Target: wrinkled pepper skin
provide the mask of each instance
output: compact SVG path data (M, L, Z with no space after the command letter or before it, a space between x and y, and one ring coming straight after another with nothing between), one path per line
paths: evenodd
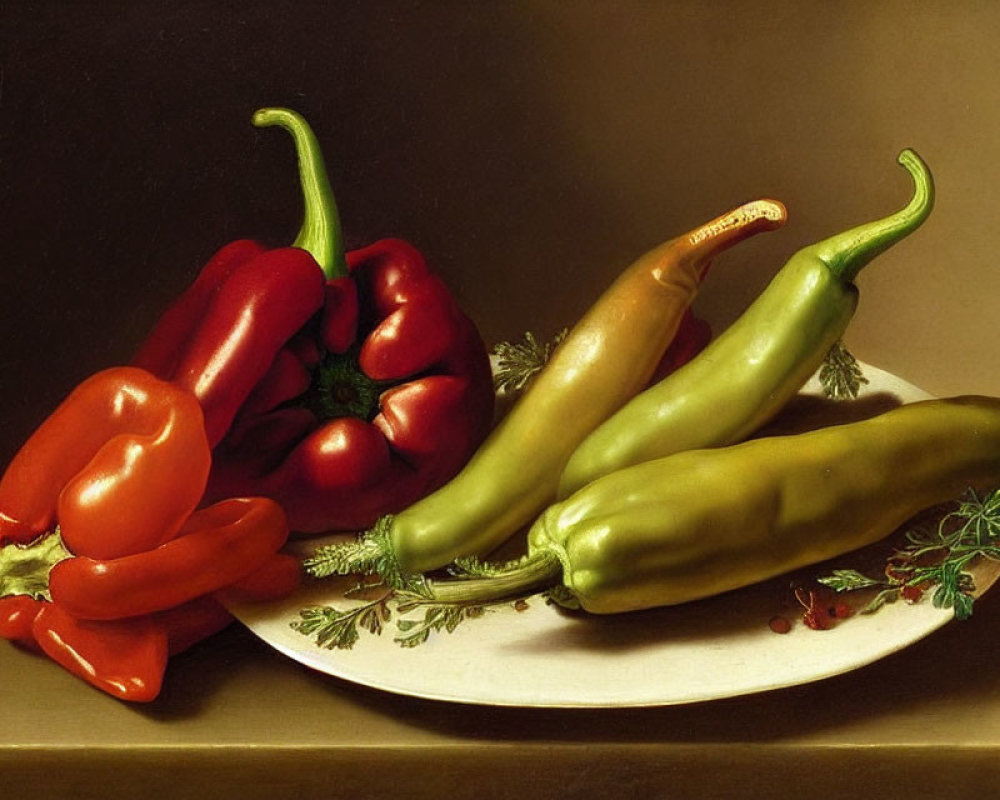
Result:
M266 498L233 499L197 511L210 467L210 452L199 403L192 394L133 366L107 369L81 383L27 440L0 480L0 614L0 636L41 652L92 685L124 701L147 702L159 693L168 658L233 621L216 596L266 600L294 591L299 581L287 563L292 559L277 552L287 539L288 523L279 505Z
M349 556L337 565L340 571L370 570L373 549L393 566L374 569L382 574L412 574L442 567L459 557L490 552L528 522L554 497L559 473L574 448L589 432L646 384L677 331L712 257L755 233L780 227L787 217L783 205L772 200L758 200L743 205L653 249L623 271L566 336L517 402L461 471L442 488L395 515L383 517L357 548L363 564Z
M859 301L853 278L873 258L920 226L932 210L934 194L931 174L913 150L905 150L898 158L914 179L915 191L910 203L896 214L852 229L805 248L794 255L748 309L690 362L638 395L590 434L571 455L560 479L558 497L566 497L593 480L621 468L689 449L723 445L741 441L774 416L814 373L832 346L843 336Z
M30 649L38 649L33 633L33 622L44 606L44 602L28 595L20 594L0 597L0 637L15 642Z
M287 524L279 505L262 498L245 498L224 501L191 514L178 537L152 550L116 559L100 560L79 556L61 561L53 567L49 577L49 588L53 601L79 619L104 620L138 616L167 610L224 588L246 577L278 550L287 540Z
M46 603L34 619L32 631L35 640L46 655L68 671L111 696L132 702L151 702L160 692L169 654L168 634L165 628L149 616L106 622L94 622L75 618L55 603Z
M215 458L205 502L233 496L264 495L282 504L295 531L360 530L383 514L399 510L444 483L462 466L486 435L492 422L494 397L487 353L479 333L416 248L400 239L384 239L356 251L344 253L339 218L317 140L301 116L287 109L263 109L253 116L256 126L281 126L295 138L305 205L304 221L294 247L268 250L250 241L235 242L219 252L161 320L133 362L193 393L201 401Z
M154 620L166 631L168 644L168 655L173 656L185 651L222 630L235 620L216 596L204 596L183 605L154 614Z
M886 537L919 511L960 496L967 488L985 489L1000 484L1000 400L980 396L912 403L867 420L794 435L757 439L724 448L688 451L620 470L597 480L546 511L529 531L529 552L533 561L549 559L584 609L601 615L677 604L732 590L857 549Z

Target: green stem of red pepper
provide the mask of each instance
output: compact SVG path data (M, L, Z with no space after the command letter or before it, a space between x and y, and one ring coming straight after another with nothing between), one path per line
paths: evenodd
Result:
M349 275L339 214L326 169L320 145L312 129L301 115L287 108L264 108L254 113L253 122L258 127L281 127L292 135L297 154L304 207L304 220L293 245L310 253L318 263L327 279L345 278ZM305 404L323 421L349 416L370 422L377 412L381 387L365 375L358 364L357 353L353 350L346 353L328 353L316 371L316 378Z
M297 153L304 205L303 223L293 245L309 252L320 266L328 280L348 275L340 218L318 140L305 119L295 111L285 108L263 108L254 113L252 120L256 127L281 127L292 135Z

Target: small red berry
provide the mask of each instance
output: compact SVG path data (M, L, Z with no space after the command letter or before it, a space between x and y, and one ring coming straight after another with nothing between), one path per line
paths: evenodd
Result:
M792 626L790 621L782 615L775 615L769 620L768 624L771 631L778 634L786 634L790 632Z
M853 608L846 603L838 603L836 606L836 616L839 618L846 618L852 616L854 612Z
M918 586L908 585L909 586L904 586L901 593L904 600L911 604L919 602L923 594L923 589Z

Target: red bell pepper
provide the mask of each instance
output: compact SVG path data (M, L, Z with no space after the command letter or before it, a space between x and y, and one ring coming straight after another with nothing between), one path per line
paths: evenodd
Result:
M218 253L155 328L133 362L192 392L201 402L215 454L206 499L248 495L270 496L282 505L293 529L305 532L364 528L384 514L397 511L446 482L469 458L492 424L494 400L487 352L479 334L416 249L402 240L386 239L345 255L338 216L316 138L301 116L286 109L264 109L254 116L256 126L281 126L294 135L305 201L305 220L294 247L269 251L251 242L236 242Z
M272 367L276 355L323 305L325 291L323 274L309 252L296 248L267 249L253 241L239 240L225 246L207 263L189 289L163 315L132 363L191 391L201 403L210 446L216 446L228 430L245 398ZM281 394L293 397L305 388L294 385L294 376Z
M33 634L33 624L35 619L44 606L44 602L26 594L16 594L0 598L0 637L20 644L30 649L39 649Z
M166 629L150 616L103 622L95 622L76 619L56 603L44 603L33 621L33 637L43 652L62 667L110 695L134 702L149 702L159 694L169 654L169 647Z
M171 539L200 502L210 466L210 453L197 400L189 394L134 368L117 368L103 371L81 383L28 440L14 458L0 481L0 543L28 543L59 525L65 545L77 555L108 559L146 551Z
M270 598L293 591L299 578L287 568L290 557L276 553L288 536L287 522L279 506L264 498L230 500L196 511L210 470L210 452L197 399L189 393L134 367L108 369L83 382L29 438L0 480L0 636L39 650L84 680L121 699L148 702L159 692L168 656L221 629L232 619L214 595L229 591L244 599Z
M288 534L284 516L276 504L261 497L223 501L192 514L177 537L151 550L115 559L101 560L79 556L61 561L52 568L49 577L49 590L53 600L79 619L104 620L137 616L170 609L230 585L249 575L255 568L262 565L285 543Z

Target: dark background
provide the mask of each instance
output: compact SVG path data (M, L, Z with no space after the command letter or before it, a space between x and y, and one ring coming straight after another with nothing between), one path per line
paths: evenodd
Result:
M921 234L890 252L861 284L865 298L850 339L859 354L936 391L1000 390L1000 358L983 334L1000 282L992 267L996 246L996 43L1000 18L992 4L827 3L569 2L246 2L7 2L0 3L0 415L0 460L5 460L76 382L101 367L126 361L158 315L216 249L237 236L287 244L297 231L300 207L293 149L285 132L252 128L250 114L262 105L290 105L309 118L324 147L350 245L397 234L420 246L492 343L531 330L546 337L573 320L616 273L642 251L753 196L776 195L792 215L786 229L740 246L714 269L696 306L718 329L732 319L799 245L897 208L908 198L909 182L893 159L902 146L915 146L934 168L939 188L939 209Z
M524 95L538 58L502 33L515 19L507 8L471 10L452 3L372 3L148 2L16 2L3 4L2 142L0 334L6 425L0 437L0 455L8 456L21 438L78 380L101 367L127 360L160 311L216 249L232 238L249 236L278 246L294 239L301 213L294 154L288 134L251 128L251 112L265 105L293 106L310 120L323 144L350 246L386 235L402 235L423 249L459 295L468 298L483 266L480 250L507 241L506 261L530 250L537 223L530 210L544 192L539 180L553 145ZM518 294L516 272L491 279L512 301ZM566 184L545 202L579 205ZM515 313L533 317L530 301Z

